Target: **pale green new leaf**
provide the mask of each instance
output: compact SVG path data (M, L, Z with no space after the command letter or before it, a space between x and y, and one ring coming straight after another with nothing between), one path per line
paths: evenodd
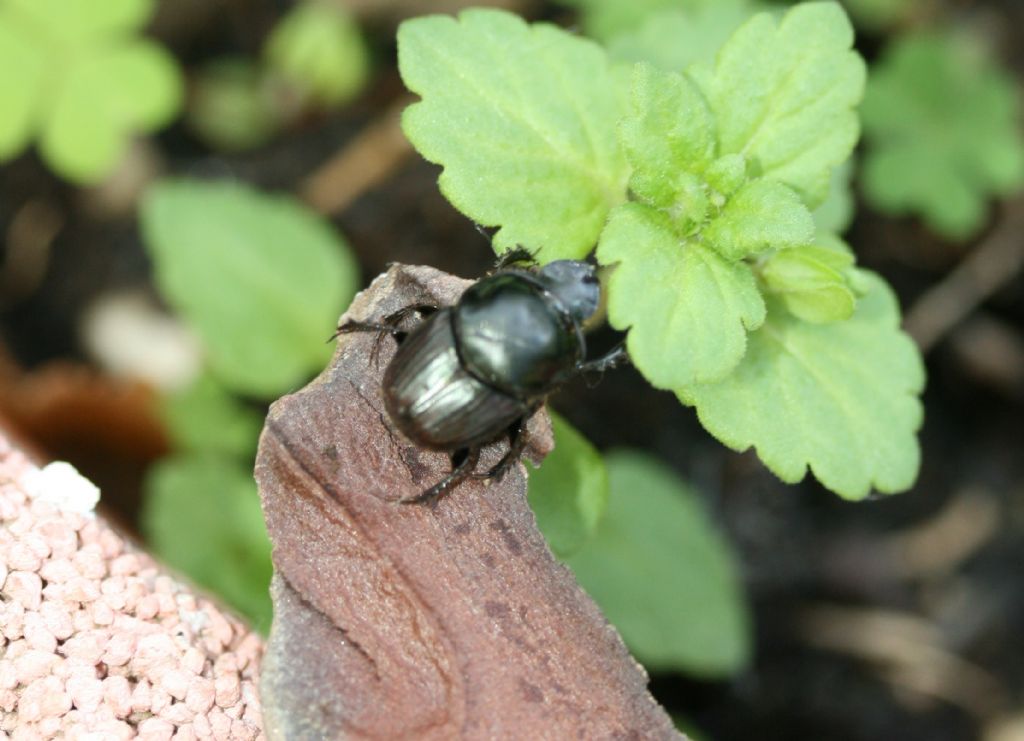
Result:
M498 252L517 244L540 250L540 260L582 257L593 248L610 209L625 198L628 168L615 135L622 108L618 85L605 52L598 45L546 24L529 25L510 13L496 10L464 10L457 20L447 16L428 16L404 22L398 32L399 67L405 84L423 100L406 109L402 126L414 146L426 159L444 166L439 182L442 191L457 208L483 226L501 226L493 240Z
M271 547L263 521L258 492L249 465L243 466L228 458L190 454L161 459L150 471L145 484L145 495L141 515L141 525L153 552L168 565L183 572L200 585L217 593L264 631L270 627L271 607L268 589L272 572Z
M320 217L290 197L264 195L239 183L172 180L156 185L147 195L141 212L146 243L154 261L157 284L166 299L198 330L205 342L212 370L227 387L243 393L272 398L293 388L325 363L333 348L326 341L357 286L359 270L344 241Z
M1019 86L991 60L987 51L977 40L955 35L917 34L901 38L886 54L870 80L863 111L866 137L869 143L864 165L864 188L869 201L878 208L894 214L920 213L931 228L950 238L965 239L982 226L990 196L1008 195L1024 187L1024 141L1020 129Z
M697 495L671 471L649 455L618 450L606 456L611 488L608 510L593 538L567 561L583 587L592 595L610 621L616 626L634 654L648 669L686 672L714 676L732 674L748 662L750 650L750 620L730 546L709 519Z
M713 159L715 154L714 121L701 92L686 77L661 70L642 62L634 68L629 113L620 125L620 136L627 158L634 169L629 184L634 195L654 206L667 209L680 201L685 193L694 188L683 176L689 173L701 173ZM703 218L703 209L699 209L697 220Z
M859 299L855 314L847 321L823 325L807 323L791 315L777 299L769 299L769 315L761 329L750 334L746 355L733 374L721 382L677 388L682 402L696 407L702 425L726 445L741 451L753 446L766 466L784 481L792 484L802 479L808 467L824 486L848 499L862 499L874 488L887 494L907 490L916 478L920 454L916 433L922 422L922 407L918 396L925 382L922 361L914 343L899 329L899 313L895 298L884 281L869 272L860 273L869 291Z
M694 62L713 63L716 53L734 31L753 14L766 8L763 4L749 0L714 0L689 9L671 7L651 12L635 27L613 34L607 42L608 53L613 59L631 63L646 61L663 69L681 72ZM619 0L619 4L626 6L633 5Z
M592 535L606 507L608 498L608 478L604 462L600 454L586 438L563 418L549 409L555 443L554 450L546 456L539 469L530 472L528 483L529 503L536 516L538 526L553 550L559 557L566 557L577 551Z
M856 302L856 296L844 273L853 265L853 258L851 254L824 247L809 245L780 251L767 260L761 271L761 276L768 290L780 296L790 312L799 318L809 322L824 323L846 320L853 314Z
M812 240L815 228L812 216L792 189L778 182L758 178L745 184L729 198L720 214L705 229L703 234L704 242L729 260L736 260L749 256L755 256L768 249L780 249L807 244Z
M666 214L637 203L624 204L613 211L598 248L598 259L604 264L617 264L608 282L608 314L611 325L620 330L628 330L627 345L633 363L655 387L672 389L703 380L717 380L729 374L744 355L747 331L760 326L766 310L751 269L745 263L728 261L713 250L695 241L683 243L675 236Z
M816 208L827 196L830 170L847 159L860 134L855 109L863 94L865 67L862 58L852 49L853 30L842 8L835 2L802 3L789 10L778 24L769 13L756 14L735 33L719 52L713 69L699 64L690 71L707 96L718 123L720 153L742 153L754 166L754 172L794 187L809 208Z

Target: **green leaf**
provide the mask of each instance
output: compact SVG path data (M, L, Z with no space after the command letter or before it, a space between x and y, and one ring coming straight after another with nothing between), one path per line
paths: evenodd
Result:
M835 322L847 319L853 314L856 302L856 297L843 272L854 264L852 255L823 247L809 245L780 251L767 260L760 273L768 290L780 296L790 312L804 321L819 323Z
M724 0L631 0L627 2L620 0L560 0L564 4L578 8L581 12L581 19L584 30L588 35L603 41L609 41L622 33L638 28L647 18L669 9L683 9L692 10L715 4Z
M778 249L806 244L812 240L815 229L812 217L793 190L781 183L759 178L747 183L731 196L720 213L704 231L704 241L729 260L735 260L759 254L773 248Z
M275 86L270 82L261 65L246 57L225 57L205 65L192 81L192 92L188 109L188 123L198 136L212 148L229 152L242 151L256 148L268 142L278 131L282 123L282 114L279 103L274 100Z
M689 80L678 74L662 71L644 62L634 68L630 110L620 126L620 137L628 160L634 169L628 184L634 195L654 206L667 209L687 200L692 190L700 185L685 176L691 173L702 173L715 157L714 122L702 94ZM691 220L699 223L704 217L707 206L705 205L684 207Z
M17 74L4 74L4 83L0 87L0 151L0 162L19 154L30 141L43 105L43 86L46 63L45 52L23 36L21 29L13 21L10 13L5 13L0 5L0 70L17 70Z
M292 86L305 92L314 102L327 107L338 106L353 98L364 87L369 71L368 52L358 25L342 7L306 1L294 7L273 29L264 51L269 68L289 81Z
M333 348L326 342L339 315L356 290L359 270L345 243L320 217L288 196L267 196L238 183L183 180L164 181L147 192L141 213L146 244L154 261L157 284L166 299L195 327L204 339L213 373L232 390L264 397L274 397L296 386L328 360Z
M0 66L19 70L0 90L0 108L6 113L0 125L0 160L16 155L37 134L43 156L54 170L74 181L88 183L100 181L116 167L133 135L154 130L168 123L179 110L184 91L175 61L157 44L132 38L128 33L146 20L154 8L151 0L7 0L0 12Z
M758 14L742 26L720 50L713 68L697 65L690 71L706 95L717 120L719 153L742 153L753 166L753 173L785 183L796 190L810 209L819 205L827 195L831 170L847 159L860 133L854 108L862 96L865 76L864 61L851 48L854 34L844 11L834 2L803 3L789 10L778 24L769 13Z
M563 558L577 551L592 535L607 505L608 493L608 478L604 462L600 454L587 439L559 415L549 410L556 447L544 460L540 468L530 473L528 485L529 503L536 516L538 525L554 552Z
M272 570L269 541L263 522L258 493L250 471L227 458L193 455L183 455L164 459L153 466L146 481L141 523L148 541L157 555L170 566L183 572L199 584L217 593L252 621L254 626L265 631L270 625L271 605L268 591Z
M853 172L853 165L851 158L833 170L827 198L812 214L818 231L842 234L847 230L852 222L855 206L851 183Z
M734 31L753 14L763 9L764 5L748 0L719 0L687 9L672 7L649 12L636 27L613 34L607 44L609 55L616 60L630 63L648 62L666 70L682 71L695 62L713 63L716 53ZM618 1L620 6L630 7L635 4Z
M70 42L77 42L102 37L112 37L138 28L143 25L152 14L155 7L154 0L4 0L11 8L25 17L33 28L41 30L57 47L64 47Z
M212 377L204 375L188 388L163 399L161 406L162 417L177 447L197 452L213 452L250 458L255 452L263 420L261 415L232 396Z
M866 137L870 145L864 163L864 187L867 198L878 209L895 214L919 214L934 231L954 239L967 239L983 225L989 197L1007 195L1024 188L1024 145L1019 126L1018 86L1007 73L997 67L979 43L961 35L916 34L902 37L886 53L871 78L863 111Z
M133 132L157 129L175 116L181 101L182 89L175 63L162 48L146 42L137 42L97 53L81 60L68 72L64 86L54 101L41 135L41 151L53 168L74 181L93 182L101 179L116 166Z
M406 86L423 99L405 110L402 128L423 157L444 167L439 182L442 192L460 211L484 226L501 226L493 238L498 252L517 244L540 250L540 260L583 257L593 248L610 209L624 199L628 169L614 132L622 110L618 82L601 47L547 24L528 25L511 13L495 10L465 10L458 17L430 16L403 22L398 31L399 68Z
M641 662L650 670L676 670L712 676L733 674L748 662L750 650L750 620L729 545L709 520L697 496L666 467L647 455L619 450L606 456L611 487L608 510L593 539L567 561L584 588L589 592Z
M804 478L808 465L821 484L848 499L862 499L874 488L887 494L908 489L916 478L921 453L915 433L922 423L922 407L918 396L925 382L921 357L909 337L900 330L898 305L888 286L877 275L861 272L869 291L859 300L855 314L847 321L824 325L810 324L792 316L777 299L769 300L769 316L761 328L750 335L747 353L733 374L719 383L698 385L677 389L684 404L695 406L702 425L726 445L741 451L753 446L766 466L784 481L792 484Z
M612 214L597 251L602 264L618 263L607 286L609 322L618 330L629 330L627 346L633 362L653 386L672 389L703 379L719 379L729 374L745 353L746 331L758 327L764 319L765 308L752 271L744 262L731 262L698 242L682 243L674 234L667 215L640 204L632 203L618 207Z

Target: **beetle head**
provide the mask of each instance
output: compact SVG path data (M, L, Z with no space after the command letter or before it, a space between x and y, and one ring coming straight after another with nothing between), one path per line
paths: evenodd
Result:
M596 312L600 299L600 287L595 267L588 263L574 260L559 260L546 264L537 274L539 279L567 312L579 323L583 323Z

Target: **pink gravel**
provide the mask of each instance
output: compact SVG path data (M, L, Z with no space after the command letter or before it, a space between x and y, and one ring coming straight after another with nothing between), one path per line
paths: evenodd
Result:
M95 499L88 483L66 468L40 471L0 435L0 741L56 738L77 739L263 739L257 686L262 640L240 621L165 572L152 558L124 539L91 511Z

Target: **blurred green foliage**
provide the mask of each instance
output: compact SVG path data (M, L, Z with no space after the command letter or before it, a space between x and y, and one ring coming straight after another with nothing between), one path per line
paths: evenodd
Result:
M60 175L82 184L103 180L118 165L133 135L153 131L169 123L177 115L182 99L182 83L176 62L162 47L136 35L155 8L152 0L0 0L0 70L4 71L0 97L0 162L17 155L36 137L44 160Z
M208 63L201 68L196 76L187 117L188 124L195 134L214 149L226 152L244 151L264 145L279 132L285 117L276 99L275 90L260 63L246 57L234 56L220 58Z
M864 163L864 193L877 209L896 214L919 214L934 231L952 239L967 239L985 223L988 199L1017 192L1024 186L1024 141L1020 131L1019 85L993 62L986 48L978 40L952 31L907 34L896 39L873 71L863 109L864 131L868 143Z
M648 455L630 451L611 451L606 457L610 487L609 506L593 538L567 560L583 587L591 594L641 662L650 669L679 671L710 676L733 674L748 662L750 651L750 617L735 564L728 543L713 526L695 493L671 471Z
M222 151L243 151L263 145L284 129L311 113L333 110L351 101L364 88L370 72L370 54L361 29L341 4L327 0L303 0L283 15L266 38L260 58L232 56L214 59L201 68L196 78L188 114L189 125L197 135L211 146Z
M298 5L279 21L267 41L264 52L268 69L288 82L300 97L324 108L335 108L349 101L363 88L369 71L368 51L360 29L339 3L320 0L308 0Z
M152 548L164 562L186 574L198 584L217 593L262 631L269 629L272 610L268 591L272 570L270 550L251 467L246 461L214 453L192 452L171 456L155 464L148 473L141 525Z
M536 514L538 525L556 555L564 558L576 552L592 535L607 506L608 494L608 477L603 458L588 440L557 413L549 409L556 446L538 469L530 473L528 483L528 498L531 507Z
M160 183L147 193L142 209L142 222L158 286L169 303L198 330L204 341L212 372L231 390L267 398L289 391L322 366L333 350L324 340L332 334L335 320L354 294L359 280L359 269L346 244L328 223L290 196L267 196L239 183L172 180Z

